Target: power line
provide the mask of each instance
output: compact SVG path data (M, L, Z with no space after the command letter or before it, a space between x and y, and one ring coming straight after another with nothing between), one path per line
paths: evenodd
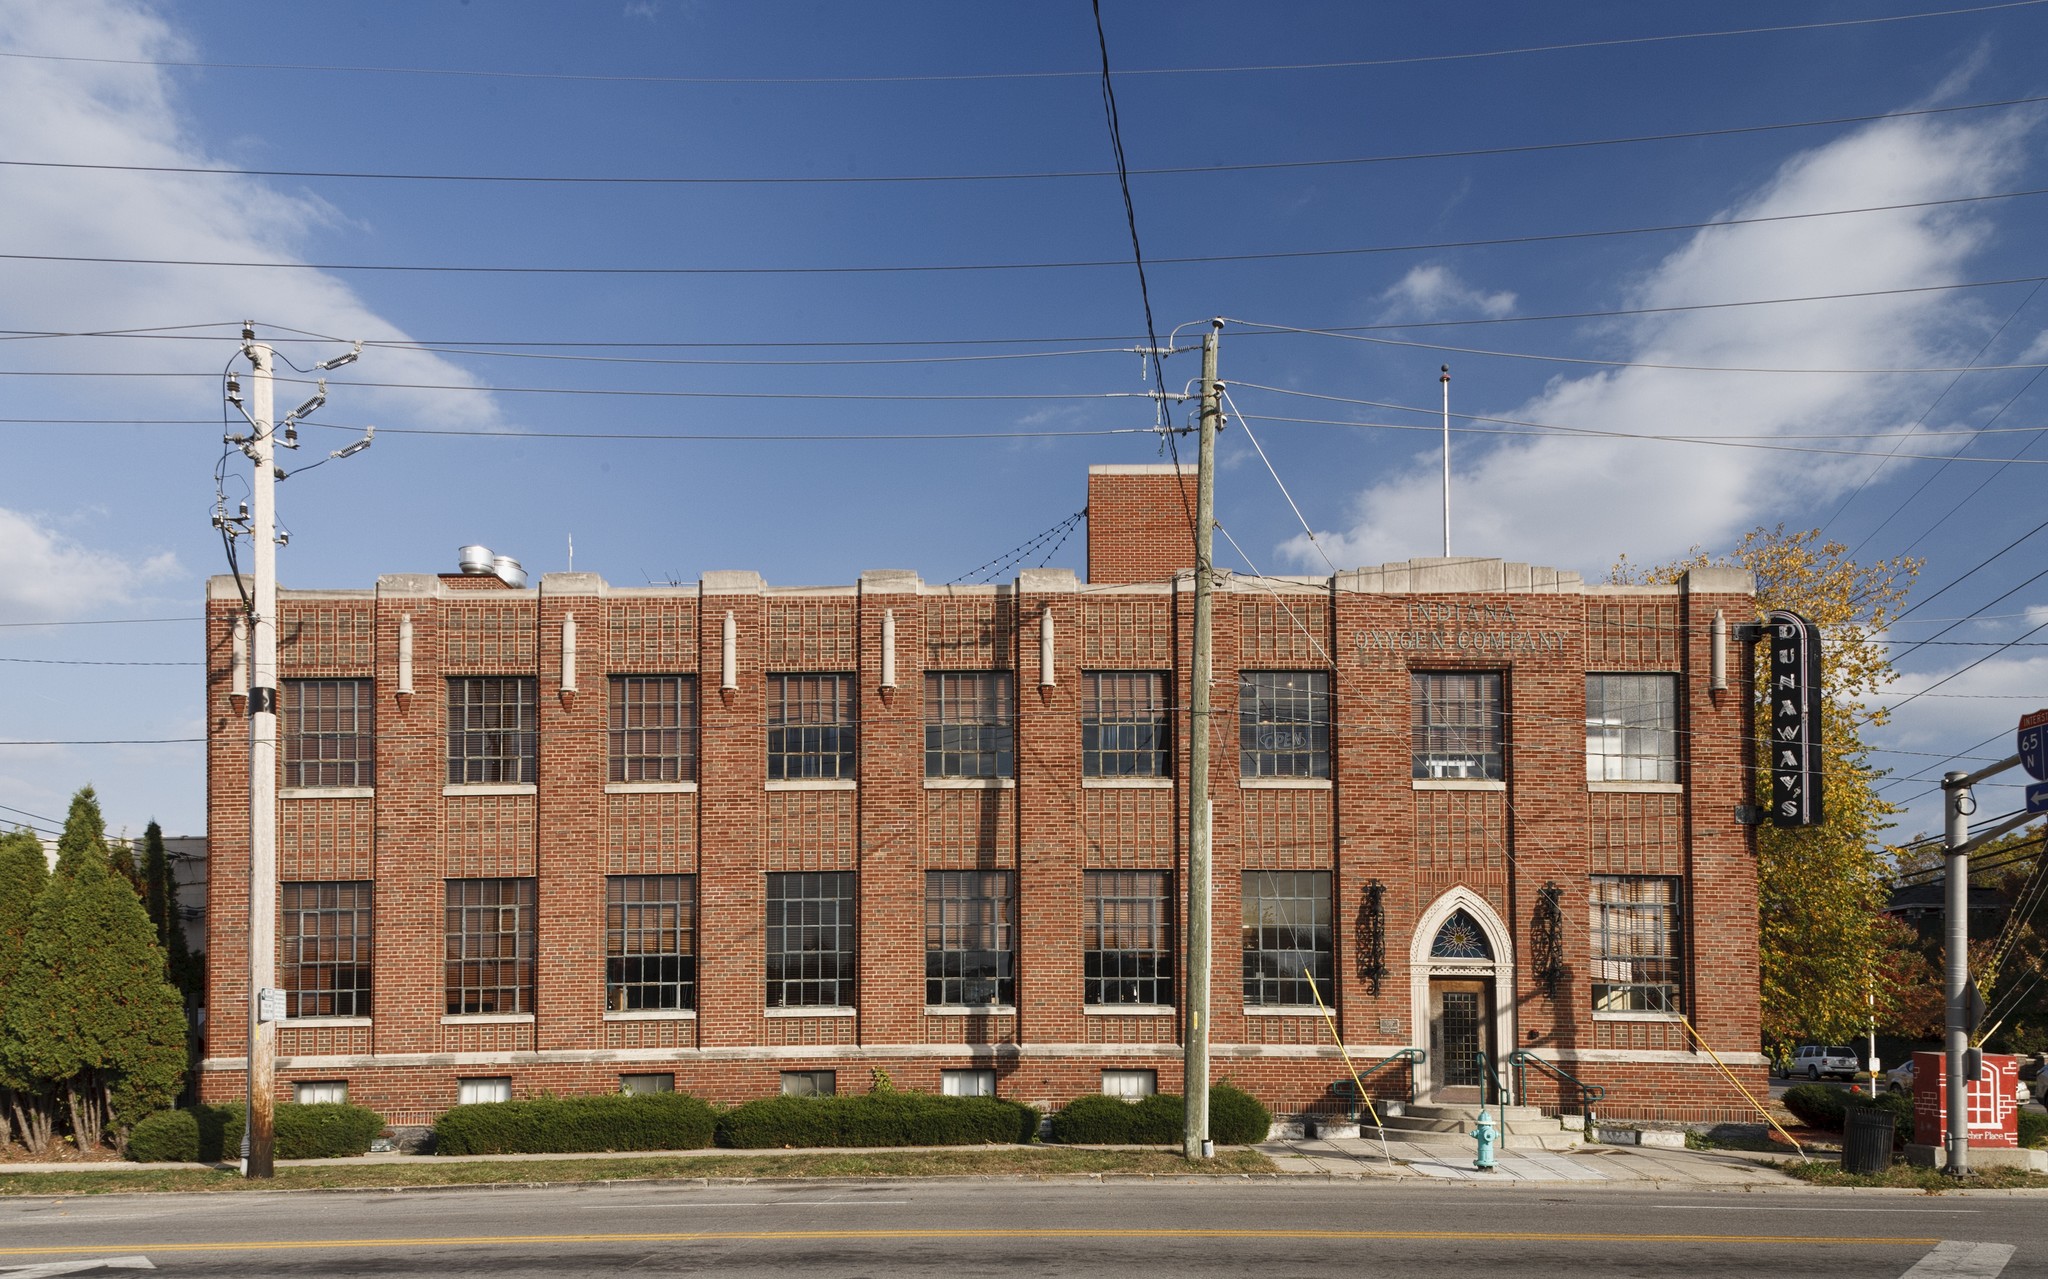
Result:
M598 83L733 86L942 83L1093 78L1093 70L1054 70L839 76L696 76L584 73L399 66L201 61L192 59L144 59L5 51L0 57L48 62L189 69L449 77ZM1700 40L1818 31L1966 16L2035 7L2048 0L2005 0L2001 3L1903 14L1791 24L1669 33L1474 51L1304 63L1135 68L1118 72L1123 76L1211 75L1367 69L1499 58Z
M744 186L929 184L1093 180L1120 176L1118 170L1053 170L938 174L710 176L652 175L499 174L356 170L273 169L204 165L151 165L38 160L0 159L0 167L173 175L431 183L586 186ZM1150 167L1124 170L1130 176L1157 177L1334 168L1543 153L1853 125L1919 117L2036 105L2048 101L2047 95L1791 121L1561 141L1332 158Z
M718 276L927 274L1123 268L1129 262L1119 259L1083 259L1019 262L817 266L774 266L606 267L296 262L14 253L3 253L0 260L110 265L381 273L570 276ZM1151 265L1203 265L1261 261L1285 261L1552 243L1802 221L1833 217L1947 207L2048 195L2048 187L1873 206L1626 227L1432 242L1319 249L1152 257Z
M0 622L0 628L17 628L67 626L89 626L195 622L206 620L198 616L183 617L133 618L23 622Z

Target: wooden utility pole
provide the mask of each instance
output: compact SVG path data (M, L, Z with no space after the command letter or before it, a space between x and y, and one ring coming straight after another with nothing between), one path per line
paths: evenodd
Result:
M1217 362L1221 319L1214 319L1203 343L1196 509L1193 649L1190 697L1190 734L1187 1030L1184 1047L1185 1103L1184 1155L1191 1160L1214 1155L1209 1135L1209 1063L1212 881L1209 782L1211 726L1214 445L1221 418Z

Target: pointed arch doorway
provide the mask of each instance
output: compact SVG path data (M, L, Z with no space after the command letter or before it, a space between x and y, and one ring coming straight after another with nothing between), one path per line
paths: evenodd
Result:
M1512 1045L1512 943L1504 923L1483 898L1462 886L1444 894L1424 912L1411 943L1413 1022L1428 1053L1421 1100L1451 1104L1483 1101L1482 1082L1490 1069L1497 1080L1502 1045Z

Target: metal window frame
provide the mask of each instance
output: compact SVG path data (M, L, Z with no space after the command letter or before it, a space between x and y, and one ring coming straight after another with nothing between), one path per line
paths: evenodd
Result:
M1505 759L1505 673L1498 670L1411 670L1411 776L1416 779L1503 780ZM1450 761L1476 760L1476 772L1465 766L1454 774L1447 771ZM1470 681L1470 692L1456 688L1456 683Z
M1083 671L1081 711L1083 777L1166 777L1172 775L1172 708L1169 695L1170 673L1151 670Z
M1163 870L1084 870L1083 919L1083 969L1084 1005L1172 1006L1177 995L1173 930L1175 907L1172 872Z
M492 783L532 783L536 781L538 746L538 679L532 676L451 676L447 678L447 781L451 784Z
M698 776L698 685L695 675L610 675L608 685L608 779L613 782L663 782L696 781Z
M848 871L769 872L766 887L765 967L766 1007L853 1007L857 976L857 911L855 873Z
M306 788L374 786L376 746L374 681L367 678L319 678L282 679L280 728L284 786ZM347 692L346 705L340 696Z
M1331 712L1330 673L1317 670L1247 670L1239 673L1240 770L1244 778L1280 777L1326 779L1330 778Z
M993 778L1014 776L1015 730L1015 678L1011 671L926 671L924 678L925 774L926 778Z
M1014 1004L1015 932L1015 874L1010 870L927 870L925 877L926 1006L982 1007ZM993 974L981 975L980 965L992 966Z
M851 778L855 776L857 736L854 703L856 680L851 673L770 673L765 680L767 757L767 777L772 780Z
M1311 959L1317 988L1332 990L1333 932L1332 872L1325 870L1242 871L1244 1001L1247 1006L1309 1007L1317 1001L1297 962L1303 955Z
M1591 986L1592 1008L1601 1012L1683 1013L1685 1009L1685 883L1682 876L1662 875L1589 875ZM1663 898L1641 891L1656 886L1662 886ZM1605 895L1603 889L1620 890Z
M345 1016L362 1017L371 1015L373 939L373 884L366 880L286 881L279 884L279 985L287 994L287 1017Z
M531 1014L534 1010L537 951L535 921L536 881L530 877L451 879L444 881L446 898L444 925L444 985L447 1014Z
M606 878L606 1008L611 1011L692 1010L696 1007L697 983L696 942L697 909L696 876L686 874L612 876Z
M1586 677L1586 735L1587 777L1589 781L1648 781L1672 783L1679 781L1680 751L1678 676L1668 672L1587 672ZM1636 681L1657 691L1649 700L1622 690L1619 681Z

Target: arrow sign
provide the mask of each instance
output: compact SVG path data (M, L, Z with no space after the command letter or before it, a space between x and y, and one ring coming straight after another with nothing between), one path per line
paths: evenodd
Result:
M2022 716L2019 722L2017 741L2017 752L2021 763L2026 772L2038 781L2048 781L2048 709L2042 709Z
M2048 813L2048 782L2039 782L2028 785L2025 790L2026 809L2029 814Z

